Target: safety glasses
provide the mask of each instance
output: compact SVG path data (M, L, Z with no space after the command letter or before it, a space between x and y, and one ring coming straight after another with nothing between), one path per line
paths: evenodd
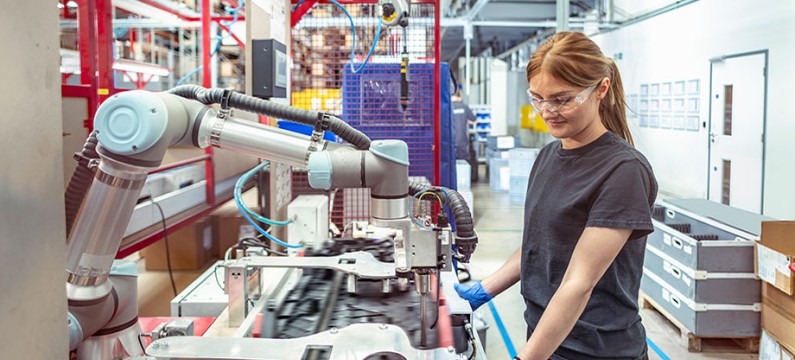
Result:
M573 97L562 97L544 100L538 98L532 94L529 87L526 92L537 112L540 113L544 110L554 113L557 113L572 110L584 102L593 91L598 84L595 84L585 89Z

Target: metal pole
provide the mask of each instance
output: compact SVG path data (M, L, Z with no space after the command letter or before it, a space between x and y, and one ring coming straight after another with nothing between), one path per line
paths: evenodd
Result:
M441 155L441 106L441 30L440 22L441 16L440 0L434 0L434 53L434 65L435 83L434 100L435 134L434 138L435 176L434 183L438 185L441 180L441 171L440 167Z
M207 88L211 87L212 83L210 62L211 58L210 50L210 19L211 13L210 0L202 0L201 4L202 40L202 65L203 74L202 78L203 86ZM214 173L213 160L205 161L206 198L208 204L215 204ZM212 157L213 153L212 147L205 148L205 154Z
M466 47L465 54L466 61L465 68L465 92L468 100L469 100L471 79L471 40L473 37L473 27L471 23L467 23L464 27L465 49Z
M557 26L556 28L557 32L565 31L569 31L569 22L570 4L570 0L557 0L556 12L556 16Z

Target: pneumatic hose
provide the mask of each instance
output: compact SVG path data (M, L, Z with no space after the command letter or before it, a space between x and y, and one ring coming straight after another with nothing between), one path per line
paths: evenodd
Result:
M93 159L99 159L99 155L96 151L96 147L98 143L97 136L96 130L90 134L80 153L75 153L74 157L77 162L76 166L65 193L66 236L68 237L81 205L90 186L94 176L93 172L88 167L89 161Z
M315 127L320 120L326 120L329 130L344 140L361 150L368 150L371 140L364 134L337 117L325 113L297 108L242 94L232 91L228 101L229 107L296 122ZM225 89L216 88L208 89L195 85L182 85L169 90L168 93L195 100L205 104L217 104L223 101Z

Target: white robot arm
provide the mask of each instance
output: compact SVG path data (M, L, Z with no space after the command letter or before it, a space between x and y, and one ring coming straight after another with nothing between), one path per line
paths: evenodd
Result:
M137 308L133 269L113 263L149 170L160 165L168 147L182 145L204 148L211 146L249 153L262 158L295 166L308 167L310 185L316 188L370 188L373 225L401 229L405 235L413 230L408 216L407 199L411 193L427 189L408 183L408 148L404 142L393 140L371 142L369 138L334 116L295 108L221 89L206 89L195 86L183 86L164 93L130 91L111 96L97 111L95 122L99 159L89 164L96 174L69 234L67 254L67 295L70 307L70 339L73 350L79 348L77 357L88 359L140 355L143 351L138 341ZM234 108L314 125L316 132L310 137L247 121L236 120L231 113ZM431 270L448 267L450 260L424 252L419 256L410 255L399 271L413 271L425 278L421 287L427 292L427 275ZM467 261L477 240L468 222L462 218L459 246ZM354 146L323 141L322 134L326 130L332 131ZM433 240L413 245L439 248ZM85 339L111 337L112 341L89 342ZM221 103L220 111L204 105ZM412 244L408 238L406 248Z

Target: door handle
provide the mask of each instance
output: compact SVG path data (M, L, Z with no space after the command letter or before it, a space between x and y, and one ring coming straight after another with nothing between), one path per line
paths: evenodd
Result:
M716 141L717 134L713 132L710 132L709 137L711 143L715 143Z

